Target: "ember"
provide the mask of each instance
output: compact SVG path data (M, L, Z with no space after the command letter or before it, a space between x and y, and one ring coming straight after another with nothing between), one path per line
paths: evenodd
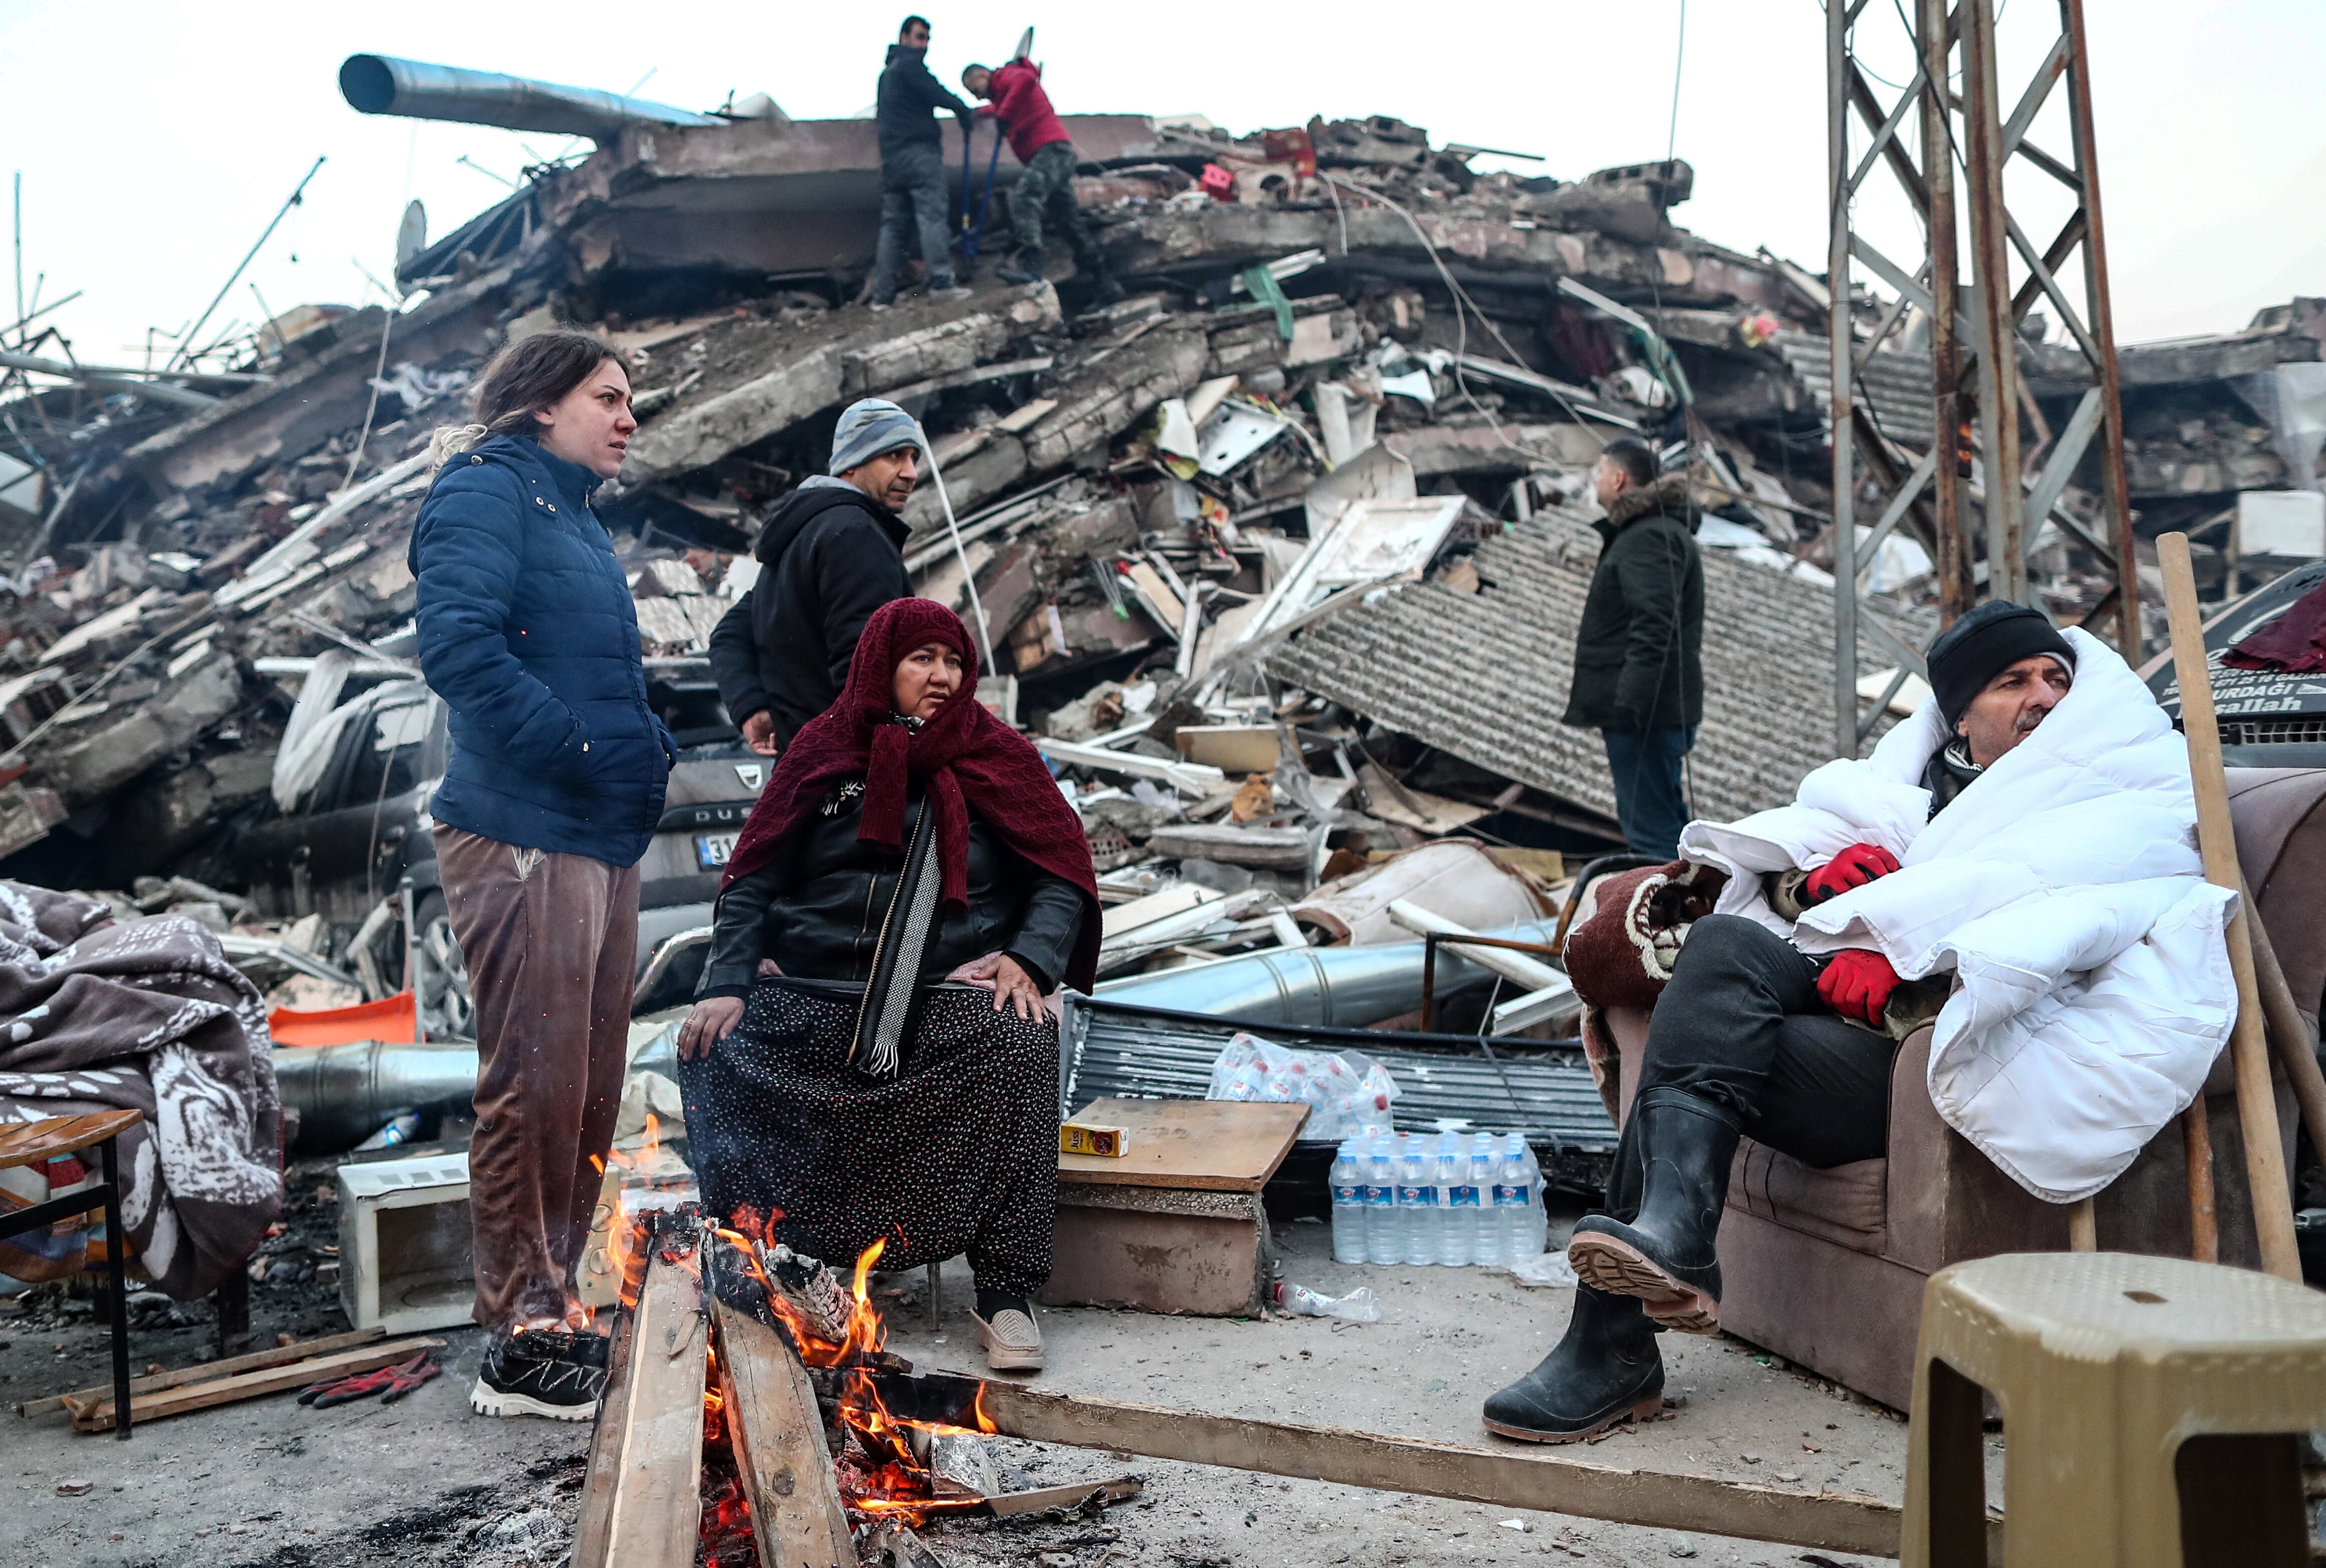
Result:
M747 1497L725 1418L725 1397L720 1387L719 1360L715 1348L709 1354L708 1385L703 1395L703 1442L701 1482L702 1511L696 1562L697 1568L761 1568Z

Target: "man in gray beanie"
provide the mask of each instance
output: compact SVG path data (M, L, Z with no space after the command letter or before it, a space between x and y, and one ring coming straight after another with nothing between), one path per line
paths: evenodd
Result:
M901 551L909 531L898 515L915 488L926 450L926 435L914 419L891 401L865 398L843 411L834 430L829 473L809 478L778 501L765 521L753 547L761 571L755 585L721 620L709 642L709 660L724 704L754 751L777 756L801 726L827 709L841 693L861 628L880 606L910 594Z

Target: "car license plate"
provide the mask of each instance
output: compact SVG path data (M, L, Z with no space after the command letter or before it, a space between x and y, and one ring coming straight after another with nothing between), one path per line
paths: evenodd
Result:
M707 871L726 865L738 840L739 833L730 832L696 836L695 842L699 866Z

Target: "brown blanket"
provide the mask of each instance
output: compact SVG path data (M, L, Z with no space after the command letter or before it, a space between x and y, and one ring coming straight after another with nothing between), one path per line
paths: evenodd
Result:
M1601 1016L1611 1007L1651 1011L1667 981L1692 923L1713 910L1727 876L1713 868L1676 861L1661 867L1642 868L1596 879L1581 892L1576 919L1561 953L1583 1009L1581 1030L1586 1056L1610 1114L1615 1114L1617 1053Z
M133 1108L146 1119L118 1139L128 1248L160 1289L181 1300L203 1295L250 1257L281 1208L280 1108L262 998L253 983L225 959L215 935L189 917L163 915L112 924L107 905L79 896L0 880L0 1119L20 1121ZM51 1278L83 1266L81 1236L31 1234L0 1242L0 1270L20 1278ZM21 1207L28 1198L18 1183L0 1195L0 1208ZM74 1173L51 1169L66 1187Z

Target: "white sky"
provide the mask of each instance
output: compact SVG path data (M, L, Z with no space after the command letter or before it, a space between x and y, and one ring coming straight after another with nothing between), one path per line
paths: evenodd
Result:
M383 52L620 91L653 70L640 96L696 108L764 88L797 118L850 116L866 106L902 5L567 3L342 5L0 0L0 176L23 172L24 288L45 272L41 299L86 291L53 316L86 361L138 356L147 326L180 328L200 311L316 156L330 160L219 315L258 318L250 282L276 313L302 301L359 302L367 288L354 258L385 278L403 201L421 197L438 236L503 194L460 155L508 176L557 138L357 115L339 96L335 71L349 52ZM1396 115L1447 140L1540 153L1558 178L1665 153L1681 0L1542 0L1434 5L1354 0L1337 6L1028 6L920 0L936 24L932 66L948 79L971 58L997 59L1031 21L1053 97L1063 111L1199 112L1236 131L1378 112ZM2088 0L2114 297L2122 341L2240 329L2260 306L2326 289L2326 141L2316 81L2326 53L2326 6L2314 0ZM1822 272L1826 197L1822 11L1817 0L1698 0L1689 12L1676 152L1697 168L1696 198L1673 216L1709 239L1748 253L1763 246ZM2052 0L2005 0L2005 102L2052 33ZM1872 0L1859 26L1902 83L1907 52L1891 0ZM1896 255L1916 243L1896 211L1875 206L1863 218ZM2050 151L2069 153L2058 94L2033 136ZM2014 206L2035 190L2044 177L2021 164L2012 173ZM0 272L0 321L13 318L13 281Z

